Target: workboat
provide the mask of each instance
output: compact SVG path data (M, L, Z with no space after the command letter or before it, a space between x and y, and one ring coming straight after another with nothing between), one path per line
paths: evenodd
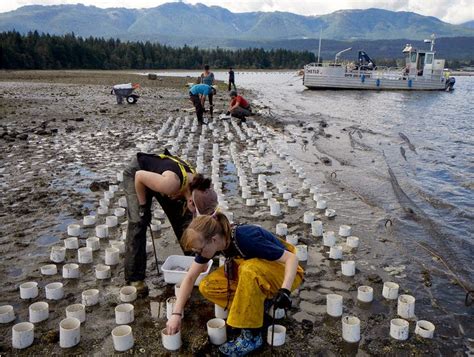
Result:
M408 43L402 51L405 56L406 66L402 68L384 67L378 67L365 51L358 51L358 62L350 64L338 63L339 56L343 53L351 50L351 48L338 52L335 57L334 63L310 63L304 67L303 85L311 89L357 89L380 90L443 90L448 91L452 90L455 83L455 78L450 76L444 69L445 59L436 59L434 48L435 38L433 34L430 39L423 42L432 44L430 50L418 50Z

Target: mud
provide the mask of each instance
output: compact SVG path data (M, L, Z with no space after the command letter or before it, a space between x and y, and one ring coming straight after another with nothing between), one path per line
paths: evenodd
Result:
M68 224L82 221L83 215L94 214L108 184L117 184L116 173L123 170L136 151L160 150L174 141L172 136L158 136L158 130L169 117L194 117L185 86L192 78L159 77L155 80L125 72L64 71L38 72L0 72L0 249L2 256L0 263L0 305L11 304L15 307L16 321L0 326L0 353L27 355L71 354L78 355L113 355L111 331L115 326L114 308L119 302L119 288L124 285L122 264L112 268L112 278L104 281L95 280L94 265L103 261L108 240L119 239L126 228L124 217L119 218L119 226L110 230L110 239L101 239L101 250L94 253L94 264L81 265L81 279L63 279L60 275L62 264L58 264L59 275L46 277L40 274L39 267L48 263L51 246L63 244ZM388 225L385 211L346 186L337 177L337 173L350 168L343 157L325 154L342 139L330 137L341 133L328 131L328 119L322 119L311 128L296 120L283 122L271 114L271 108L259 107L260 114L248 120L248 127L254 128L256 122L264 131L261 140L278 143L295 161L303 166L312 185L317 185L338 216L330 220L318 211L325 229L337 232L340 224L348 224L362 242L357 250L344 249L344 259L356 260L356 275L352 278L342 277L339 262L330 260L321 240L310 235L310 227L302 222L304 211L317 209L311 195L290 165L268 148L262 158L258 158L256 141L234 139L243 155L251 155L245 166L258 206L248 208L240 197L236 169L230 157L229 139L222 134L222 123L214 121L221 134L214 139L208 130L207 136L220 144L220 170L225 196L237 222L257 223L274 232L277 222L288 223L289 234L298 234L300 242L309 245L305 282L293 295L293 307L280 324L287 326L287 344L272 350L267 345L257 354L262 356L369 355L463 355L472 333L472 316L459 317L461 324L439 305L428 288L440 277L435 271L416 270L406 255L393 253L400 250L395 226ZM186 308L183 324L183 345L179 352L169 352L162 348L160 333L166 322L162 303L175 292L157 272L153 256L149 253L147 280L151 296L135 301L135 321L131 324L136 346L126 354L187 355L217 355L217 348L209 344L206 337L206 321L214 316L214 306L202 299L196 288ZM414 322L410 322L410 338L402 343L389 337L390 318L396 318L396 302L385 301L381 295L383 281L395 281L401 285L401 292L416 296L416 318L430 320L436 325L435 340L422 340L414 335ZM28 305L36 301L45 301L44 285L57 281L64 282L66 295L62 301L50 301L50 319L35 325L35 342L24 351L13 351L11 347L11 328L14 323L28 320ZM82 327L80 345L63 351L58 344L59 321L64 318L66 305L81 302L81 291L97 287L100 291L100 305L87 308L87 318ZM269 177L269 186L275 194L277 183L286 182L294 196L302 201L297 209L282 205L283 217L271 217L266 202L257 191L255 165ZM361 342L355 346L343 343L341 321L325 315L325 296L329 292L344 296L344 314L356 315L361 321ZM138 82L142 87L136 92L141 96L136 105L117 105L110 91L112 84ZM160 265L171 254L180 254L180 249L167 221L158 234L157 251ZM31 301L21 301L18 286L25 281L38 281L40 295ZM357 288L360 284L374 287L374 302L368 306L357 302ZM356 150L364 150L362 136L371 134L347 127L351 133L346 140ZM228 99L223 89L215 97L216 115L225 110ZM85 245L85 238L95 235L94 228L81 227L80 246ZM109 207L115 207L123 192L121 186ZM208 144L204 162L210 164L212 145ZM66 262L77 260L76 253L68 250ZM197 149L199 134L193 135L193 147ZM195 161L195 153L189 151L190 162ZM105 216L99 216L97 224L105 222ZM265 167L264 162L272 162L271 168Z

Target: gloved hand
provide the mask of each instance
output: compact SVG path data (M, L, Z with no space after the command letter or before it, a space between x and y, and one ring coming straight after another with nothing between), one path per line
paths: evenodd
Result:
M151 221L151 210L145 205L139 205L139 214L141 221L147 224Z
M226 114L227 116L230 115L230 111L227 111Z
M277 294L273 300L273 304L274 308L289 309L291 308L291 296L290 298L291 293L288 289L282 288L280 288Z

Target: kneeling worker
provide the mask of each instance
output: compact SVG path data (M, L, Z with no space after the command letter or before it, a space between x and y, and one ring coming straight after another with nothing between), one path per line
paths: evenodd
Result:
M203 125L203 117L204 109L203 105L201 101L200 95L205 96L211 96L216 94L216 89L206 84L196 84L191 87L189 93L190 99L194 106L196 111L196 115L199 123Z
M247 100L245 100L242 96L238 95L236 91L231 91L229 94L231 98L231 101L229 106L228 113L237 118L241 119L241 122L245 122L246 120L245 116L249 116L253 114L252 113L250 105Z

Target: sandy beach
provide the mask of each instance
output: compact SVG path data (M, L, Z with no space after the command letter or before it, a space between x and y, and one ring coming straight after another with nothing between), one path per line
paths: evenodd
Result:
M94 266L104 261L104 249L109 246L109 240L120 240L126 227L125 217L119 217L119 226L110 230L108 239L101 239L101 249L94 253L94 263L80 265L80 279L63 279L61 273L62 263L58 264L58 275L42 276L40 267L49 263L51 246L63 246L68 224L81 223L84 216L94 214L109 185L119 184L119 190L111 201L109 216L124 194L117 177L137 151L159 152L176 144L179 155L189 141L197 151L201 129L193 134L190 124L195 118L186 86L193 78L159 77L156 81L130 72L80 71L2 71L0 75L0 252L0 305L13 305L16 316L15 321L0 325L0 355L41 355L59 354L90 355L109 355L114 353L111 331L115 326L114 308L119 302L119 290L124 284L122 261L112 268L112 279L102 280L95 279ZM340 179L342 175L358 175L345 158L334 159L344 146L356 152L364 150L362 136L370 136L371 132L351 131L351 135L344 136L331 125L330 118L317 117L310 123L296 119L283 122L271 114L271 108L254 105L256 114L244 125L217 119L227 105L226 85L221 83L215 100L217 112L204 134L207 139L204 173L210 175L213 143L219 145L222 190L235 222L259 224L274 233L277 223L287 223L289 234L298 236L299 243L308 246L308 261L302 263L306 271L304 284L293 295L293 307L279 323L287 327L286 345L271 350L267 344L259 354L263 356L406 355L464 355L468 348L474 349L473 315L452 317L451 312L438 304L429 287L442 273L413 267L413 261L397 240L397 229L384 210L351 188L355 182L366 178L353 176L350 188ZM217 348L208 342L205 322L214 316L214 305L203 300L196 288L186 308L183 324L183 345L178 353L166 351L162 346L160 332L165 325L164 301L174 294L173 285L165 284L161 272L158 276L153 254L149 252L147 276L151 296L134 302L136 320L131 324L136 344L128 353L147 355L218 355ZM11 348L11 329L14 323L28 321L28 306L33 302L46 301L44 287L51 282L64 282L65 297L58 301L49 301L49 319L35 325L35 342L22 352ZM81 343L66 351L59 347L59 323L64 317L67 305L81 302L81 291L92 288L100 289L100 304L87 308L87 318L81 328ZM389 336L390 320L397 317L397 302L382 298L382 286L387 280L400 284L400 293L416 297L415 318L410 319L410 335L407 341L397 341ZM329 248L323 246L323 238L312 236L311 226L303 221L304 214L309 211L322 221L325 232L333 231L343 251L343 261L355 260L356 272L352 278L341 274L341 260L329 259ZM343 296L343 316L357 316L361 322L361 340L358 345L343 342L341 317L333 318L326 314L326 295L334 293ZM163 263L169 254L182 254L167 220L162 220L162 228L156 240L159 263ZM256 206L247 206L241 195L235 163L231 155L231 143L235 143L256 202ZM118 105L110 91L113 83L140 83L138 104ZM267 201L259 191L257 179L259 174L267 176L267 187L281 204L282 213L279 217L271 216ZM416 320L428 320L436 325L435 338L431 340L420 338L414 334ZM19 284L35 280L39 286L39 296L31 300L20 300ZM353 235L360 238L360 247L352 250L338 233L341 225L350 225ZM368 305L357 301L357 290L362 284L374 288L374 301ZM337 215L331 219L315 207L314 193L320 194ZM186 135L184 142L176 143L171 128L177 122ZM298 205L292 208L278 191L283 183ZM80 246L85 246L85 239L95 235L94 228L81 227ZM66 263L78 262L76 250L67 250ZM157 134L166 121L170 125L164 135ZM195 163L196 153L191 150L187 154L190 162ZM98 223L105 223L105 215L98 215ZM372 163L373 157L366 155L367 165ZM251 98L251 91L244 91Z

